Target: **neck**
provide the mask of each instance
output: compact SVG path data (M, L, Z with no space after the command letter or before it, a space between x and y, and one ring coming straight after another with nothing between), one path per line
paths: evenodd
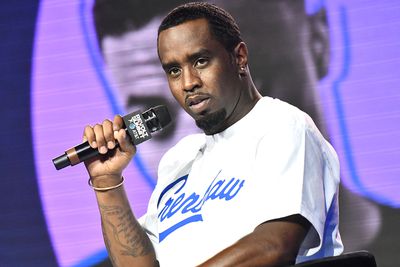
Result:
M249 74L244 78L243 83L245 84L245 88L243 88L242 92L239 98L238 102L241 101L241 104L243 111L241 112L238 113L241 114L240 118L236 120L236 121L242 118L243 117L252 110L252 109L256 104L262 97L261 95L255 86L250 75Z
M224 121L224 123L209 131L205 131L206 135L210 135L218 133L223 131L231 126L241 119L251 111L256 104L262 97L256 88L250 77L246 77L246 78L242 80L243 86L244 85L232 111Z
M239 99L237 104L236 102L235 110L240 104L241 108L241 112L232 112L232 114L236 114L236 119L234 119L232 124L236 122L242 118L250 112L256 104L262 97L258 90L256 88L251 79L248 81L248 85L247 90L245 89L241 92Z

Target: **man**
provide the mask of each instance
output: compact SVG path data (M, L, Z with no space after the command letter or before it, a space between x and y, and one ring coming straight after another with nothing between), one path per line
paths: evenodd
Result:
M116 266L157 266L157 260L163 266L278 266L323 256L341 254L342 248L338 227L337 189L339 181L338 161L335 152L318 131L309 116L286 103L266 97L262 99L252 80L248 65L248 50L241 38L239 29L230 15L213 5L202 3L194 3L181 6L172 11L162 22L158 34L158 54L172 93L179 104L195 121L204 134L197 134L186 137L164 155L159 167L157 184L150 201L147 214L138 222L132 212L124 190L122 172L137 151L127 140L120 116L116 116L113 122L106 120L101 124L85 128L84 138L105 156L86 163L92 186L95 190L101 214L104 236L111 260ZM115 139L121 145L112 155L104 155L115 146Z

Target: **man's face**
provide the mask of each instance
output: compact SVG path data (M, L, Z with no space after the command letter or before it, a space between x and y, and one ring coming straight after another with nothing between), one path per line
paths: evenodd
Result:
M197 125L201 128L208 134L212 134L222 130L232 123L226 118L235 117L231 114L236 111L235 107L240 98L241 92L239 81L238 68L236 64L235 56L229 53L221 43L219 43L210 31L207 20L203 19L195 19L160 32L158 46L161 63L166 74L171 92L178 102L188 114L196 120Z

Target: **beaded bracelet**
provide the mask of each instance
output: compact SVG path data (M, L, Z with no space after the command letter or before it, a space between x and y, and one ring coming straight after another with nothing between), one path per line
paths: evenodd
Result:
M89 177L88 184L89 186L96 191L98 191L102 192L111 190L119 187L123 185L124 181L124 177L122 177L122 179L120 183L116 185L108 187L95 187L92 183L92 181Z

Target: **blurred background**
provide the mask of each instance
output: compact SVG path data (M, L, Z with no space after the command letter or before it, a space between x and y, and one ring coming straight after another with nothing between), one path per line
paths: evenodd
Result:
M179 109L170 95L156 52L156 31L162 17L175 6L186 1L124 0L22 0L18 1L2 1L0 5L0 99L1 103L0 162L1 188L0 199L0 266L110 266L102 238L100 222L94 195L87 183L87 173L81 165L56 171L50 160L81 141L84 126L134 110L142 110L160 104L167 105L174 120L173 125L139 146L137 155L125 174L129 197L138 218L146 211L146 204L156 180L157 164L162 154L183 136L198 131L189 117ZM395 0L374 1L370 0L246 0L214 0L213 2L229 11L237 20L250 53L249 68L261 93L288 101L310 114L326 137L337 150L341 163L340 211L341 215L340 228L346 251L367 250L374 254L379 267L397 266L400 261L400 193L400 20L400 3Z

